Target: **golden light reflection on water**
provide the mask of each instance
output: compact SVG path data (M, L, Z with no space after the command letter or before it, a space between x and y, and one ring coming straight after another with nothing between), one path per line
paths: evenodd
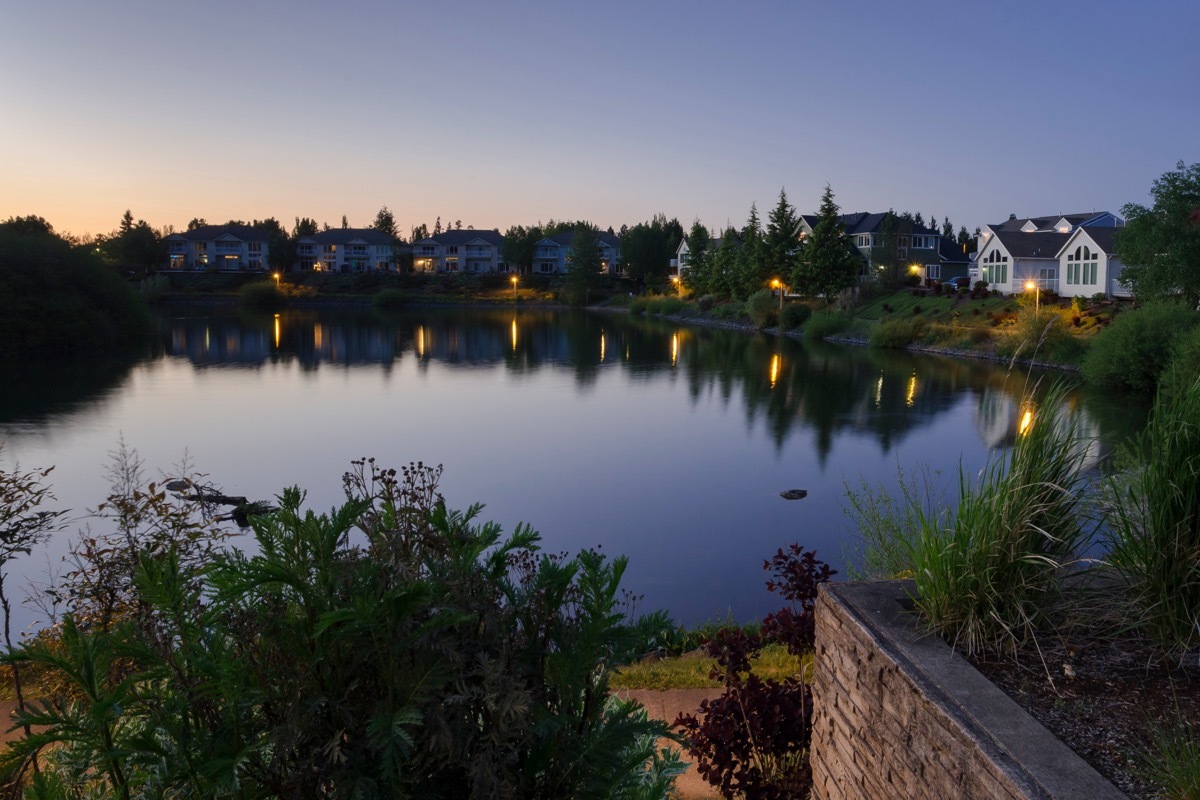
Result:
M274 340L275 348L278 349L281 341L281 329L280 316L277 312L274 316Z
M425 332L423 326L419 326L417 330L416 344L417 350L417 354L419 358L424 358L426 346L425 341Z
M675 366L678 358L679 348L679 337L677 332L672 334L671 347L671 365Z
M323 349L324 335L323 326L319 324L314 325L313 334L314 349L319 352Z
M777 353L772 356L770 368L770 386L773 390L777 382L780 373L781 361L780 355Z
M910 407L914 406L917 389L917 377L915 373L910 376L906 393L906 406Z
M875 408L880 408L882 403L882 392L884 381L883 375L881 374L876 384L874 399Z
M514 316L511 323L511 343L512 351L516 353L518 342L518 329L516 317Z
M602 328L600 335L600 363L603 363L605 361L606 353L606 345L605 336Z

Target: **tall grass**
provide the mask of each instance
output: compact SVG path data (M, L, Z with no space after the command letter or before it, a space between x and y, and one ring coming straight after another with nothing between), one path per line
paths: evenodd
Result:
M1058 595L1058 579L1064 570L1075 564L1093 535L1082 506L1083 474L1088 442L1081 437L1074 417L1064 410L1065 388L1056 385L1048 392L1006 456L990 461L976 480L959 468L957 508L952 512L933 500L932 481L904 483L899 503L885 493L852 497L853 517L860 525L860 537L875 549L875 567L910 572L917 586L916 607L930 627L971 655L984 652L1011 652L1030 641L1047 622ZM876 526L876 530L863 533L863 523Z
M823 339L845 331L851 325L851 318L847 314L836 311L821 311L813 314L804 328L804 337L811 339Z
M1132 450L1125 453L1129 469L1113 478L1113 537L1109 545L1109 561L1127 577L1131 588L1135 623L1156 639L1170 653L1183 654L1200 645L1200 380L1182 392L1161 396L1143 433Z
M1194 722L1177 714L1171 723L1159 723L1153 727L1151 741L1141 754L1141 773L1148 781L1164 789L1159 797L1186 800L1200 799L1200 730Z

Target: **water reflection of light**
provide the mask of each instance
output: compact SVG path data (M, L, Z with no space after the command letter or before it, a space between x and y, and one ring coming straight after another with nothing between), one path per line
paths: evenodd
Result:
M1018 428L1018 434L1025 434L1032 425L1034 416L1032 407L1027 407L1023 413Z
M914 374L910 376L906 394L906 406L911 407L914 405L917 388L917 376Z
M773 354L770 366L770 386L773 390L777 382L780 370L781 362L780 355L778 353Z
M323 347L323 327L320 323L314 326L314 348L319 352Z
M513 352L517 351L518 335L518 329L515 315L511 323L511 343Z
M672 334L671 353L671 362L672 366L675 366L678 357L679 347L679 337L677 332Z
M417 353L419 358L424 358L425 354L425 334L423 326L419 326L417 332Z
M881 408L882 400L882 392L884 380L882 373L877 381L874 400L876 409Z
M281 336L280 323L280 316L277 312L274 316L274 340L275 348L278 349L280 345Z
M606 347L604 331L601 329L600 338L600 363L604 362L606 354Z

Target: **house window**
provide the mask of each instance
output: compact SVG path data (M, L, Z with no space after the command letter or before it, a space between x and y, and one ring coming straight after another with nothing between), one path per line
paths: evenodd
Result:
M248 245L248 250L250 254L255 255L261 255L262 249L262 242L249 242Z
M336 254L337 246L332 244L327 244L323 246L323 252L326 256Z
M940 264L925 264L926 276L929 279L940 280L941 276L940 271Z
M912 238L912 247L915 249L932 249L934 237L927 235L914 235Z
M855 236L855 246L862 248L866 248L871 246L871 236L868 234L860 234Z
M981 269L981 275L983 280L991 284L1006 284L1008 280L1008 256L1002 254L997 250L993 250L982 260Z
M554 272L554 268L555 266L553 262L540 262L539 265L539 271L542 273L549 273Z
M458 258L447 258L445 261L445 265L444 269L448 272L458 272Z
M1091 251L1089 246L1083 245L1077 247L1074 252L1067 255L1067 285L1096 285L1098 281L1098 259L1099 253Z
M298 255L305 256L310 256L314 255L314 249L313 245L309 244L303 244L299 245L297 249Z
M448 254L458 254L458 246L448 246L447 249Z

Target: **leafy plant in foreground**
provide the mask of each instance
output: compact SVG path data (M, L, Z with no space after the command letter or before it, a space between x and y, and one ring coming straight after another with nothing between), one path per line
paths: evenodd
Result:
M812 780L808 760L813 710L811 690L801 674L778 681L755 676L752 663L766 642L782 642L794 656L811 654L814 646L813 613L819 585L836 573L796 543L764 562L764 568L774 571L767 589L781 594L790 604L764 619L762 635L739 628L722 628L706 644L707 651L717 662L710 676L725 687L721 697L701 702L700 716L682 715L674 723L685 731L689 752L696 760L697 771L726 798L741 797L751 800L767 800L806 797Z

